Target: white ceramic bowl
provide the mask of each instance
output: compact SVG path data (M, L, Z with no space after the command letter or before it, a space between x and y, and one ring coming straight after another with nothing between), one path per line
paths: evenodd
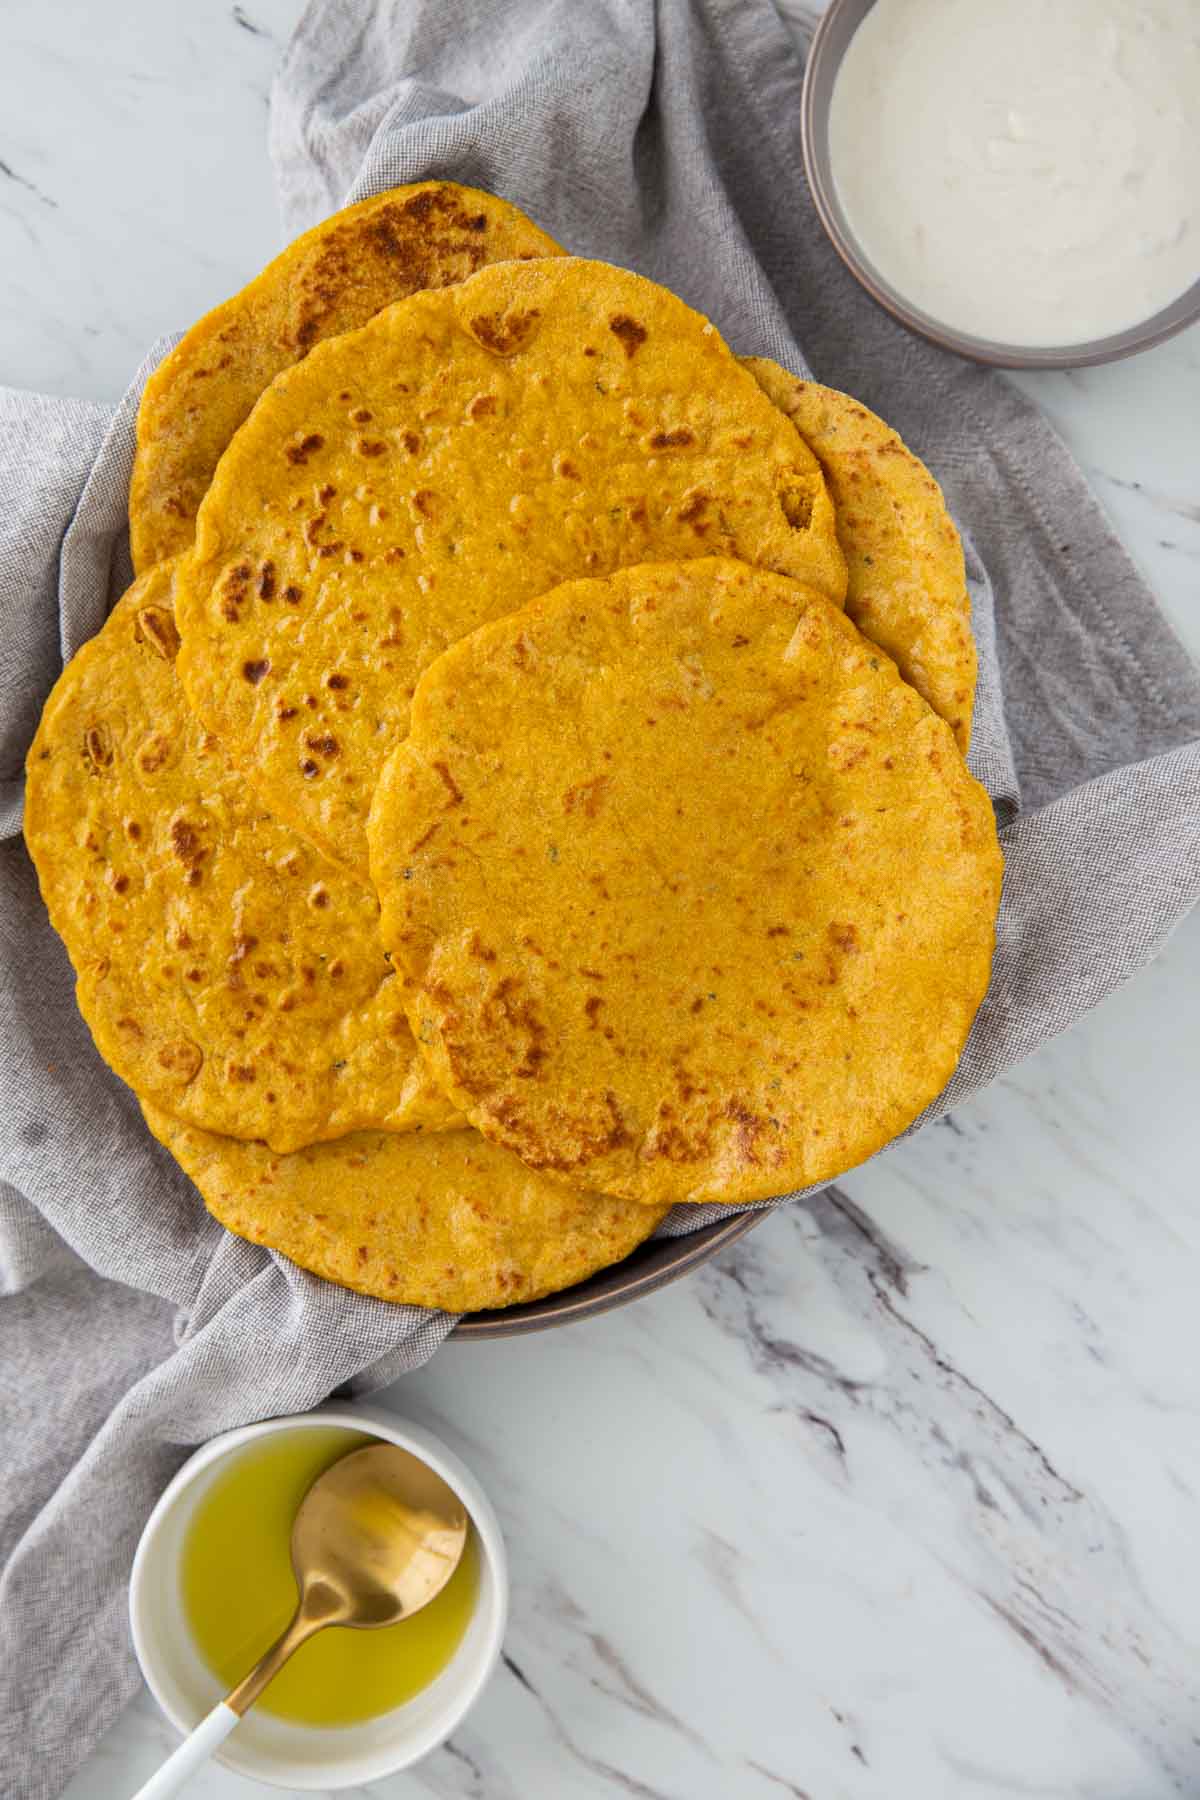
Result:
M260 1422L223 1434L205 1445L180 1469L151 1514L139 1544L131 1573L130 1612L133 1641L145 1681L162 1709L181 1733L190 1731L223 1695L221 1686L202 1661L184 1618L180 1590L181 1548L196 1505L230 1457L258 1439L281 1431L336 1426L367 1432L412 1452L442 1476L461 1498L475 1526L482 1555L475 1613L450 1664L424 1691L393 1711L347 1727L307 1727L252 1709L218 1751L215 1760L238 1772L269 1784L303 1790L329 1790L360 1785L406 1769L443 1743L471 1708L497 1665L505 1628L508 1592L506 1556L498 1521L480 1484L457 1457L430 1432L368 1406L329 1405L318 1411Z

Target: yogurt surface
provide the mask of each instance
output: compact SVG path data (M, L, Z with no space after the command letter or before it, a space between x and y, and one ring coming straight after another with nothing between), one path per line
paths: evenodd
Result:
M1200 275L1200 0L877 0L847 47L832 93L829 132L834 185L852 233L879 275L910 304L962 332L1016 346L1065 346L1100 338L1141 322L1181 295Z

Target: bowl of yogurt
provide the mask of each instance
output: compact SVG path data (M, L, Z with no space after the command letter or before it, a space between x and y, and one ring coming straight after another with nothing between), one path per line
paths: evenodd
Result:
M1159 342L1200 318L1200 6L1189 0L832 0L813 37L804 83L801 129L806 170L819 215L842 261L881 306L918 334L974 360L1009 367L1071 367L1117 359Z

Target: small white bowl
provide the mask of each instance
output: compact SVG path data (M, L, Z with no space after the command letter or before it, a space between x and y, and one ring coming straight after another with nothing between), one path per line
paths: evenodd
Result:
M500 1654L507 1616L508 1582L504 1543L496 1516L478 1481L449 1449L428 1431L371 1407L331 1405L318 1411L263 1421L217 1436L195 1453L170 1482L145 1526L130 1575L130 1615L133 1641L144 1678L160 1707L182 1734L190 1731L223 1695L223 1687L203 1662L185 1620L180 1589L181 1551L196 1505L232 1456L256 1440L281 1431L336 1426L369 1433L412 1452L445 1479L462 1500L474 1524L480 1547L480 1579L474 1615L450 1664L426 1689L395 1710L346 1727L311 1727L289 1722L252 1708L217 1753L215 1760L239 1773L269 1784L303 1790L329 1790L362 1785L408 1768L443 1743L469 1711L492 1674Z

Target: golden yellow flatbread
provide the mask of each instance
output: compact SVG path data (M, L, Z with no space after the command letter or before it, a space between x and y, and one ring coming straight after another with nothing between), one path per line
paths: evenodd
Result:
M402 1136L379 1132L363 1133L286 1155L181 1125L153 1107L142 1105L149 1127L192 1178L210 1210L231 1232L281 1252L297 1264L336 1283L383 1299L459 1311L506 1307L562 1289L621 1259L652 1234L664 1214L658 1209L581 1191L533 1171L471 1130Z
M274 820L186 707L173 667L178 642L172 609L172 565L167 562L135 582L102 629L69 663L48 701L27 762L25 834L52 922L65 942L77 975L77 1000L103 1057L138 1093L193 1124L290 1148L371 1125L397 1130L447 1124L456 1115L433 1087L413 1046L394 973L382 950L375 896Z
M977 665L961 542L934 477L887 424L849 395L795 377L772 361L746 357L745 363L771 399L794 423L819 460L835 503L839 536L849 569L845 609L863 633L891 655L905 678L951 726L964 755L969 745Z
M637 562L724 552L806 579L840 602L846 573L817 459L705 320L659 286L608 265L566 258L488 266L459 286L417 295L382 312L361 330L321 344L271 385L222 458L198 518L195 548L180 575L181 674L191 703L278 814L345 866L366 874L365 819L382 760L407 729L410 698L420 673L457 638L569 578Z
M264 389L280 371L301 360L321 340L359 327L381 308L416 291L455 283L490 261L559 255L558 246L514 207L497 197L451 183L434 181L396 188L339 212L296 240L242 291L201 319L164 360L148 383L139 410L130 503L131 550L137 572L189 547L196 513L222 453Z
M759 1200L837 1175L890 1141L939 1093L953 1071L989 979L1002 867L989 797L968 773L948 727L841 611L801 585L726 559L628 569L606 580L572 583L458 643L424 674L413 703L410 736L386 764L370 817L371 866L383 907L383 937L411 982L410 1020L439 1083L484 1134L541 1170L643 1203Z

